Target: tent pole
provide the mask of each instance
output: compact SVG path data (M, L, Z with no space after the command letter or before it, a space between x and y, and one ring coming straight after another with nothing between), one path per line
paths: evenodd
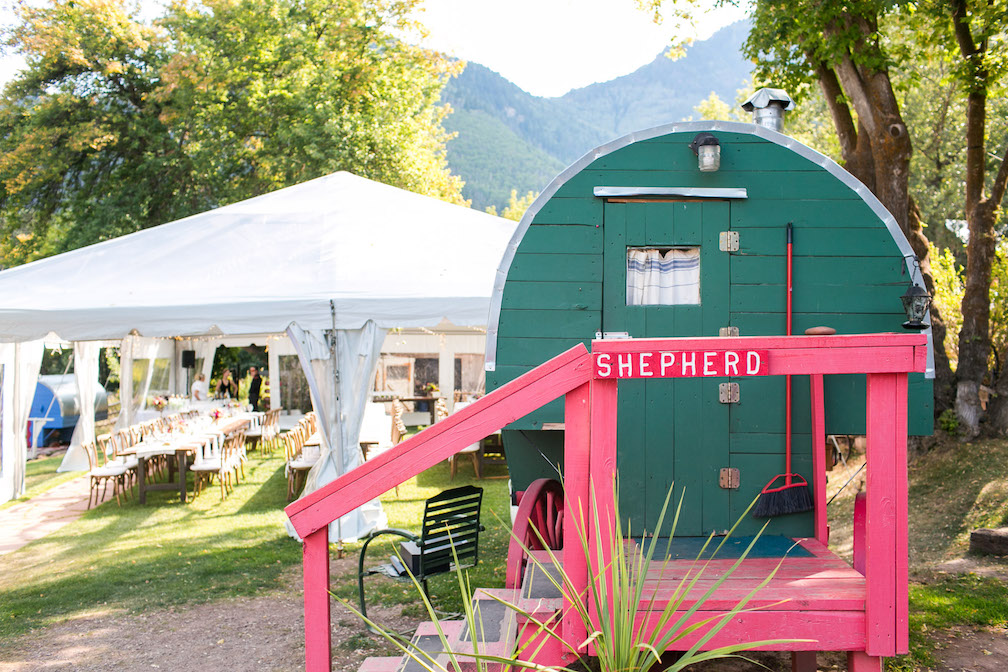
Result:
M340 380L336 323L335 301L331 299L330 304L331 319L330 358L333 365L334 405L334 416L336 420L336 425L334 435L339 451L337 457L338 475L342 476L344 472L344 446L341 437L340 420L340 390L339 386ZM341 519L337 519L337 558L342 559L345 554L342 535Z

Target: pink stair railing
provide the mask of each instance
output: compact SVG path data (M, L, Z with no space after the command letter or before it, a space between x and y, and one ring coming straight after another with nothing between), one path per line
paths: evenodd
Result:
M619 379L649 375L615 375L598 364L622 355L686 351L698 353L759 352L766 360L758 375L809 375L811 383L816 480L815 537L825 543L827 533L822 472L825 434L822 375L834 374L867 374L867 423L868 463L864 559L866 583L864 650L852 652L855 661L889 655L907 651L908 597L906 444L907 430L907 373L924 371L926 360L926 337L918 334L871 334L865 335L668 339L594 340L591 354L581 345L574 347L316 491L289 505L285 510L303 541L305 605L306 669L310 672L331 670L328 524L515 420L565 394L565 509L564 546L578 549L577 526L588 530L592 549L607 548L612 513L604 504L613 501L612 484L616 469L617 392ZM566 642L585 642L586 626L567 603L561 625ZM589 566L579 553L569 553L564 558L565 570L576 585L588 589ZM599 530L589 529L583 517L589 509L589 485L595 488L602 524ZM563 651L564 663L573 659L577 652Z

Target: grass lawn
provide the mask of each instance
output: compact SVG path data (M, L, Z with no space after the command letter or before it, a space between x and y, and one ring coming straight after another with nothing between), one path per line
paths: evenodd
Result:
M252 455L246 467L246 478L223 503L213 487L194 501L180 506L177 495L167 492L149 493L147 506L140 506L134 497L117 508L114 499L85 513L81 519L3 558L4 571L0 573L0 640L51 624L74 614L103 610L125 610L129 613L288 588L290 574L301 561L301 547L284 530L287 485L281 457L263 458ZM494 521L491 511L507 516L507 481L467 479L464 466L453 484L477 483L485 487L483 519L488 531L481 537L480 566L472 572L478 586L503 584L507 532ZM385 498L390 526L416 529L425 498L449 486L447 466L441 465L401 486L398 501L393 490ZM415 602L405 584L375 581L369 588L369 601ZM433 595L447 598L441 608L456 609L457 593L444 579L430 582ZM335 593L351 599L356 596L356 577L332 577ZM359 545L347 544L351 554Z
M0 510L27 500L78 476L84 472L68 472L58 473L57 469L62 461L64 454L60 454L28 461L26 465L25 484L25 492L22 497L0 504Z
M1008 575L1008 563L999 559L969 556L969 532L978 527L998 527L1008 525L1008 440L990 440L962 443L950 438L932 451L912 461L909 467L910 635L910 655L887 660L887 669L907 672L929 668L936 664L935 653L939 636L957 627L1008 627L1008 585L997 578L945 572L938 567L944 562L966 557ZM850 558L853 506L854 497L864 476L863 470L829 507L831 545L837 552ZM846 470L838 468L830 476L830 497L864 461L861 454Z

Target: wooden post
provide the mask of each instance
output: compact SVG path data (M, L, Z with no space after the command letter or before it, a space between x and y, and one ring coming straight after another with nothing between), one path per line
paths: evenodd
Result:
M826 446L825 437L824 397L823 374L811 374L810 380L811 429L812 435L813 467L813 499L815 506L814 530L815 538L824 545L828 544L829 531L827 518L826 485L826 463L825 456Z
M866 653L870 656L891 656L907 650L908 579L907 530L906 442L907 420L907 375L898 373L867 374L867 399L866 422L867 435L866 532L865 564L866 586Z
M588 531L589 512L590 390L592 384L586 383L565 394L564 474L565 500L564 549L564 569L579 593L587 600L588 570L579 535ZM576 647L587 638L587 628L565 593L561 630L564 640L568 645L562 651L563 664L571 663L577 656Z
M589 581L604 581L603 567L611 561L609 554L619 540L614 540L614 480L616 476L617 442L617 419L618 381L614 379L606 380L597 379L592 381L591 388L590 485L593 508L590 512L589 537L590 568ZM599 615L594 606L594 601L590 601L589 611L597 628ZM613 614L613 586L604 588L610 600L609 612ZM595 509L598 515L598 526L593 519ZM598 565L601 558L602 566Z
M306 672L331 672L331 632L329 586L328 526L323 526L303 539L303 559L305 650Z

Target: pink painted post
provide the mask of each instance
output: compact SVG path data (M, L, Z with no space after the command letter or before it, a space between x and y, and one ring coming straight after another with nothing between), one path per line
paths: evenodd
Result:
M883 663L882 658L876 656L872 656L860 651L850 651L848 654L848 672L882 672L883 668Z
M906 421L907 389L906 374L884 373L867 375L867 404L866 427L867 431L866 536L865 574L866 578L866 653L873 656L892 656L899 652L906 635L897 634L906 630L908 558L900 538L905 539L907 533L906 472Z
M826 485L826 472L825 457L826 445L825 440L826 436L824 410L824 399L823 376L819 374L811 374L810 379L812 449L813 453L813 489L815 508L815 517L814 528L815 538L823 544L828 544L829 530L827 518Z
M598 514L598 525L592 520L589 525L590 581L602 580L603 566L609 563L611 550L619 540L614 540L614 480L616 476L617 442L617 416L618 380L596 380L591 383L590 487L595 510ZM590 602L590 614L596 622L599 616ZM612 586L606 591L612 600ZM615 611L610 603L610 614Z
M305 650L306 672L331 672L331 633L329 583L328 527L324 526L303 539L303 559Z
M865 574L866 515L866 493L860 492L855 497L853 517L853 568L863 575Z
M564 550L564 568L574 586L587 598L588 568L583 554L579 532L588 530L590 449L590 383L585 383L565 395L564 476L565 493ZM587 638L586 626L565 595L561 631L568 646L563 648L562 659L565 664L573 661L578 655L573 649Z

